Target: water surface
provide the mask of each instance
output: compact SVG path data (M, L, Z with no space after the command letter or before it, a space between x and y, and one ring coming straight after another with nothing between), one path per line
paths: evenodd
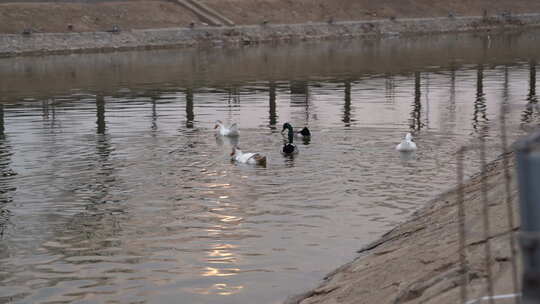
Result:
M487 139L490 159L497 157L501 107L505 105L509 136L514 139L540 123L536 92L536 61L540 53L539 31L495 35L456 35L363 41L325 42L233 49L173 50L0 59L0 299L1 303L275 303L315 285L331 270L354 257L356 250L386 232L439 193L452 187L455 180L455 153L460 146ZM299 127L308 126L314 135L310 142L298 142L300 153L296 158L285 158L279 153L283 140L279 132L284 121ZM232 164L227 155L235 143L245 150L267 154L267 168ZM238 142L214 136L214 121L237 122L242 130ZM414 156L402 156L393 149L406 132L412 132L420 149ZM465 162L468 175L478 171L478 156L471 152Z

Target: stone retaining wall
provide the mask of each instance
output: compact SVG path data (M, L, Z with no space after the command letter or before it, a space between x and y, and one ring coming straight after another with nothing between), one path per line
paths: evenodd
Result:
M124 50L133 49L185 47L203 45L211 46L228 45L246 45L258 43L278 41L327 39L334 39L360 37L374 37L398 35L495 30L513 29L540 26L540 14L523 14L525 15L486 17L428 18L346 22L332 23L318 23L275 25L271 24L247 26L176 28L122 31L117 33L107 32L59 33L33 33L25 35L0 35L0 57L6 57L22 55Z

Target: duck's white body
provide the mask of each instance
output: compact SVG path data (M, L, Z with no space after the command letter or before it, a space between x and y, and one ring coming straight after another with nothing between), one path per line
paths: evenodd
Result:
M408 152L415 151L417 150L417 146L412 140L412 135L409 133L407 133L404 140L399 144L396 146L396 150L402 152Z
M237 148L233 148L233 150L231 154L231 160L241 163L256 165L266 165L266 156L263 155L259 153L245 153L239 149Z
M225 126L221 121L217 121L215 127L213 128L218 129L218 134L222 136L228 136L232 137L239 136L239 134L238 127L236 123L234 123L229 127Z

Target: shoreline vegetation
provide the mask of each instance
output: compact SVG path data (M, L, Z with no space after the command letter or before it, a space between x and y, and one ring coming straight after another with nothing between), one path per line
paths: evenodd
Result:
M263 43L315 40L333 40L359 38L373 38L445 33L517 30L540 26L540 14L523 14L519 15L462 17L448 17L359 21L294 24L271 24L218 27L205 26L201 27L125 30L102 32L35 33L30 31L22 34L0 34L0 57L9 57L25 55L40 55L116 51L145 49L197 47L245 46Z

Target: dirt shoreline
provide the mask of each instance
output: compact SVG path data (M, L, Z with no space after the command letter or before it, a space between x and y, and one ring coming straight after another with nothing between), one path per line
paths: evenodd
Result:
M217 23L227 25L294 24L311 23L324 23L332 20L336 22L351 21L363 21L452 16L458 17L490 15L494 16L540 12L540 2L535 0L476 0L472 1L460 0L291 0L87 0L83 1L67 0L0 0L0 34L21 34L25 28L41 33L78 32L96 32L110 30L115 25L124 30L168 28L188 27L192 24L199 27L205 23L212 25L216 23L206 13L210 12L212 16L220 16ZM219 21L225 19L231 22Z
M314 289L286 300L285 304L385 303L460 303L461 269L459 260L458 215L457 190L454 189L440 195L417 212L409 219L359 251L360 255L356 259L328 274L321 285ZM488 181L488 197L490 202L492 266L496 294L511 294L515 292L513 284L511 267L512 257L510 238L519 227L517 215L518 194L514 176L513 154L503 156L489 164L486 176L476 175L464 184L465 203L466 251L469 282L467 286L468 300L477 299L485 295L486 268L484 262L484 244L482 219L481 182ZM504 183L505 173L503 162L504 157L509 161L512 180L511 191L514 225L510 230L509 225ZM516 261L519 265L519 256Z
M406 19L320 23L240 26L222 27L174 28L112 32L50 33L35 33L24 35L16 35L10 34L0 35L0 57L9 57L25 55L59 54L89 52L117 51L124 50L210 46L238 46L272 42L335 39L368 38L407 35L484 31L522 30L527 28L540 26L540 14L523 14L523 15L480 17L455 17Z

